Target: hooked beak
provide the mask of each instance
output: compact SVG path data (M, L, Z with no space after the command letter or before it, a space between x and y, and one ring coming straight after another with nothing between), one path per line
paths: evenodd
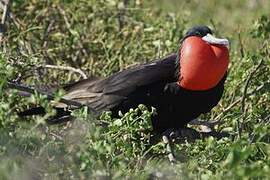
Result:
M202 37L202 39L210 44L212 44L223 45L229 49L229 43L228 39L217 38L210 34L205 35L207 36Z

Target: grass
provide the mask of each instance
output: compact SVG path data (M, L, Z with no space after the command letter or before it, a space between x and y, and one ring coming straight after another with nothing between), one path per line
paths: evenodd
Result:
M202 1L151 0L147 1L131 0L125 5L125 1L115 0L95 0L19 1L14 0L11 9L14 18L8 22L6 38L2 46L0 61L0 133L0 179L99 179L106 178L119 179L222 179L226 178L241 179L267 179L270 173L269 119L270 103L269 61L270 19L267 15L270 9L269 2L264 0L233 0L217 2L213 0ZM7 89L6 82L12 80L39 88L50 88L82 79L79 73L70 71L45 68L44 64L68 66L80 69L88 76L107 76L131 65L149 61L166 55L177 50L179 40L187 29L196 24L210 25L218 36L229 38L231 42L231 58L229 74L227 79L225 92L221 101L215 109L201 118L206 119L218 119L223 123L216 126L215 130L230 133L230 137L218 139L212 137L199 139L193 142L175 143L174 149L178 162L172 166L168 161L166 147L161 141L151 142L151 131L150 117L154 110L139 106L122 115L120 119L112 119L109 112L104 112L100 118L110 126L102 127L84 108L72 113L78 118L73 123L51 126L44 123L46 117L32 117L24 120L17 117L16 112L37 103L51 110L50 104L43 95L36 94L29 98L21 98L16 91ZM62 92L58 92L55 96L60 97Z

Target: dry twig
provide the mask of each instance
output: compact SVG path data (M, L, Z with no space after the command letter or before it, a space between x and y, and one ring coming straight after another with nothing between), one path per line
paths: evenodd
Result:
M118 15L119 29L120 30L122 30L124 26L125 22L125 16L127 8L129 1L130 0L123 0L123 7L120 8Z
M243 97L242 95L241 102L241 110L243 114L243 117L242 122L244 121L245 120L247 111L246 110L245 105L247 94L247 90L252 78L261 66L263 63L263 59L261 59L261 60L257 66L253 69L247 78L246 81L244 88ZM240 121L240 120L239 118L237 122L238 126L238 132L239 138L241 138L242 130L242 123Z
M45 65L42 67L47 68L54 69L63 70L70 71L80 74L83 79L87 79L87 76L82 70L78 69L68 66L52 65Z
M9 15L9 11L11 0L2 0L0 1L1 7L3 10L2 19L1 17L0 32L0 42L2 42L4 37L4 35L6 31L6 29L5 25L7 18Z
M238 37L240 48L240 52L242 59L245 55L245 54L243 42L241 35L241 34L240 30L238 33Z
M239 103L241 102L242 98L241 96L240 98L239 98L232 103L219 114L216 118L217 119L221 118L222 115L230 110L234 107ZM267 82L263 84L257 87L257 88L250 92L246 94L246 97L248 97L263 89L266 85L270 83L270 82Z
M168 156L169 160L171 163L175 163L176 161L175 157L173 153L172 147L171 146L170 141L167 135L163 135L162 138L163 141L166 146L166 151L168 152Z
M64 21L68 29L70 30L71 26L71 25L68 20L69 19L66 14L65 10L63 9L59 6L57 6L57 8L62 16L63 16Z
M249 75L247 79L246 80L245 87L244 85L244 90L241 102L242 104L241 109L244 114L245 111L245 102L247 95L247 90L249 85L251 81L251 80L255 74L261 66L263 63L263 58L259 63L252 71Z

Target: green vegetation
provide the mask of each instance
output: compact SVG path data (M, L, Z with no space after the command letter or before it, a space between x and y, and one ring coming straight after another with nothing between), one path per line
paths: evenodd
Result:
M11 9L12 18L8 20L6 38L1 46L0 65L0 179L68 179L109 178L146 179L150 178L171 179L268 179L270 172L270 78L270 19L267 15L270 10L269 2L265 0L236 0L220 1L208 0L204 1L150 0L145 1L139 0L85 0L25 1L13 0ZM226 90L220 103L212 112L202 117L204 119L219 120L223 123L216 126L216 130L230 133L230 136L219 139L211 137L197 140L193 142L175 143L173 146L178 163L170 165L165 146L161 140L155 143L151 142L150 116L155 110L147 109L142 105L122 115L120 119L112 119L109 112L104 112L99 121L94 120L85 108L73 112L77 119L71 123L51 126L44 122L54 111L44 117L35 116L25 120L17 117L16 112L28 108L34 104L41 104L51 111L50 105L45 97L36 93L28 98L21 98L16 90L7 89L7 80L15 80L19 83L31 85L37 88L49 88L72 82L83 78L77 72L48 68L43 65L48 64L68 66L80 69L88 76L106 76L123 69L131 65L148 61L152 59L162 57L177 50L179 40L187 29L194 24L206 24L213 28L217 36L230 38L231 44L231 60L229 74L226 83ZM56 101L61 97L62 92L57 92Z

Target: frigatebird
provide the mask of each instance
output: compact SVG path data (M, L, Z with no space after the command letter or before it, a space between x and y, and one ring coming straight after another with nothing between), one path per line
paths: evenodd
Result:
M116 73L108 77L95 79L91 78L79 81L73 84L63 87L66 93L63 98L77 102L89 107L100 113L106 110L112 111L113 116L117 116L119 111L126 112L131 108L135 108L140 104L156 108L156 113L152 118L153 129L157 132L162 132L168 129L185 127L187 123L196 118L201 114L209 112L212 108L216 106L221 98L224 90L224 83L226 79L229 60L229 41L226 39L222 39L214 37L211 29L206 26L196 26L189 29L180 42L179 49L174 53L162 59L155 60L144 64L138 65ZM56 119L64 115L70 115L70 111L66 109L67 105L63 103L54 104L57 111ZM44 113L44 109L40 107L21 112L20 115L26 115Z

